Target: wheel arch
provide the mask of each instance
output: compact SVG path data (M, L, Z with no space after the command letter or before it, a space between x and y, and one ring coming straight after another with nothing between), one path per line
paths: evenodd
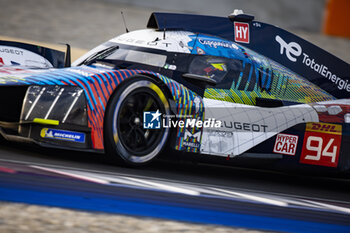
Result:
M176 112L176 108L175 101L176 103L176 98L172 93L169 87L163 80L160 76L152 73L142 73L142 72L130 76L125 79L114 89L107 102L103 119L103 138L104 152L106 149L106 139L105 130L106 124L107 112L110 107L112 101L111 101L118 92L118 91L131 82L133 78L140 77L145 77L150 79L160 85L161 90L165 92L165 98L167 98L169 104L169 108L171 112L175 114ZM164 78L172 81L174 81L170 79L163 76L162 77Z

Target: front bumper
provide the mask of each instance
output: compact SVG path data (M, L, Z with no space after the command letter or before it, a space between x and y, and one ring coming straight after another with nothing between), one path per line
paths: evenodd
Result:
M28 87L2 87L3 90L0 101L0 109L2 109L0 116L0 134L7 140L12 141L32 143L38 144L42 146L86 150L92 149L91 136L91 130L88 126L86 100L82 89L75 86L30 86Z

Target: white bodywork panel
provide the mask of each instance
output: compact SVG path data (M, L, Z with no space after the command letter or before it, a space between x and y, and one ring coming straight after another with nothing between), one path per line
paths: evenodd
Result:
M203 128L202 140L200 149L201 153L220 156L235 156L243 153L262 142L287 129L301 123L310 122L319 122L318 114L312 107L306 104L301 104L289 106L273 108L267 108L247 105L227 102L204 98L205 114L205 119L213 118L222 121L222 128Z
M191 53L192 48L188 47L188 42L191 41L190 35L195 35L194 33L183 31L166 31L164 40L164 31L157 31L153 29L143 29L135 31L123 34L108 41L110 42L127 45L141 47L157 49L162 50L169 52ZM93 49L75 61L72 65L74 66L78 65L90 56L104 49L109 47L103 44Z
M191 49L187 45L191 39L188 35L194 35L194 33L183 31L166 31L165 33L162 31L156 31L152 29L146 29L144 30L139 30L127 33L110 40L112 42L134 46L158 49L168 51L166 52L171 52L190 53Z

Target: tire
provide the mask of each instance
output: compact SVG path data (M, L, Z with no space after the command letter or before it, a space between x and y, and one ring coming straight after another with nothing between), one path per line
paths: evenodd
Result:
M169 128L151 129L144 129L143 125L144 111L156 112L158 110L161 115L170 115L169 103L166 94L154 80L146 76L139 75L133 77L121 86L112 97L107 108L105 120L105 146L107 155L119 164L135 167L147 164L154 160L165 147L170 132Z

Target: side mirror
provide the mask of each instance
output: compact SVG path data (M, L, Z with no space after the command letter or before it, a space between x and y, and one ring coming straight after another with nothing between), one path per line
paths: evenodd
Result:
M213 79L209 78L205 76L194 74L188 73L186 73L181 76L190 82L194 83L198 85L203 86L203 88L207 85L214 86L218 83Z

